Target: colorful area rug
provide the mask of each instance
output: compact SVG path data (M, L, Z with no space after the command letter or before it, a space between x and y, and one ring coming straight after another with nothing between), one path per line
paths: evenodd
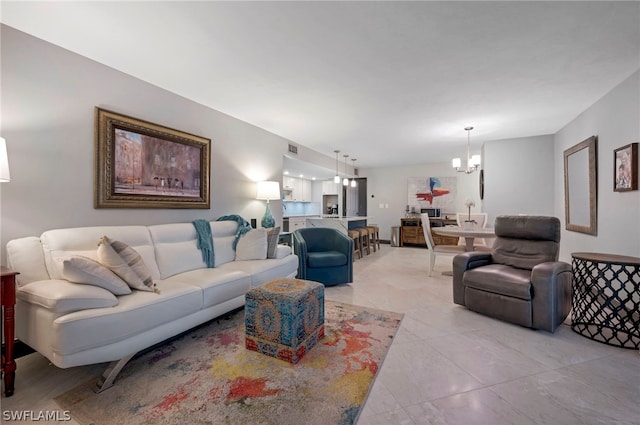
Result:
M135 359L125 367L113 387L100 394L93 393L94 381L88 382L56 398L61 408L70 411L72 418L83 425L136 424L334 424L345 425L355 423L377 373L404 315L373 309L325 301L325 337L295 365L246 349L244 334L244 311L238 311L227 317L214 321Z

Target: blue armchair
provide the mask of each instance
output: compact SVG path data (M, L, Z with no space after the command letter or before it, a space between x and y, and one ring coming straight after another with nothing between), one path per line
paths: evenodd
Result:
M304 228L293 231L293 237L294 251L299 260L299 264L297 278L315 281L322 283L326 286L332 286L340 284L353 282L353 240L336 229L330 228Z

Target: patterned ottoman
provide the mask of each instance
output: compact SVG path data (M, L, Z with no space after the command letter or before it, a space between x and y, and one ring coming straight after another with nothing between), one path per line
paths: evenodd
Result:
M269 282L248 291L246 295L245 315L246 335L246 348L295 364L324 336L324 285L315 282L290 278L281 278Z

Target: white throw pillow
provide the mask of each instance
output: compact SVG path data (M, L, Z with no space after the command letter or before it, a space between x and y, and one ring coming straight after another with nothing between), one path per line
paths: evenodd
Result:
M62 272L65 279L71 282L82 284L86 284L100 287L109 291L115 295L125 295L131 293L131 289L126 282L109 269L98 262L87 257L81 256L73 256L63 260Z
M258 229L253 229L243 235L239 240L236 249L236 261L255 260L263 260L267 258L267 249L268 245L267 238L267 231L263 228Z
M98 258L101 264L107 267L126 282L131 288L146 291L156 291L151 274L141 257L135 250L123 242L110 240L107 236L103 236L100 240L97 253Z

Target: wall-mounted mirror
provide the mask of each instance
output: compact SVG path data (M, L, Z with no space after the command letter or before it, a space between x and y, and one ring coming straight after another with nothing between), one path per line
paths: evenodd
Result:
M597 136L593 136L564 151L565 210L566 230L597 235Z

